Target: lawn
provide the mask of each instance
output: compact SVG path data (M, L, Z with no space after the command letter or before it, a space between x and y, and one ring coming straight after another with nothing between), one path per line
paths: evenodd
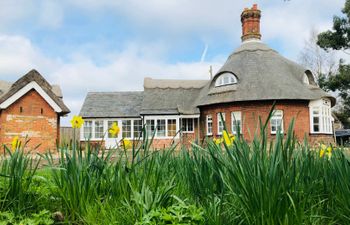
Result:
M86 149L81 150L79 144L60 148L57 159L51 154L38 155L36 160L23 153L21 145L7 151L7 155L1 159L0 184L0 224L135 224L139 225L156 224L291 224L350 224L350 165L349 160L341 148L326 146L312 148L305 142L300 144L293 135L293 124L291 124L286 136L278 135L273 143L266 138L266 124L261 124L261 130L252 143L248 143L237 135L234 141L228 137L220 141L207 140L204 146L193 144L189 150L175 146L157 151L151 149L151 140L141 140L139 145L134 146L129 150L121 148L106 151L99 148L91 148L87 142Z

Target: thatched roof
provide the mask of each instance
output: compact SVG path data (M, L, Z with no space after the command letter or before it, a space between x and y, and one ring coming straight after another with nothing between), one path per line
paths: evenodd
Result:
M35 70L31 70L26 74L12 84L8 82L4 81L0 81L0 104L2 103L12 96L28 84L33 81L37 83L45 92L62 110L63 111L59 113L62 115L69 113L70 111L66 105L64 103L62 99L62 93L60 87L56 85L52 86L44 79L40 73Z
M256 41L245 42L235 51L230 55L226 62L213 78L202 90L197 102L198 106L229 102L265 100L312 100L324 97L330 98L334 106L335 98L314 85L310 85L303 83L303 76L307 70L299 65L285 58L261 42ZM238 80L237 84L218 87L215 87L215 82L219 75L225 72L229 72L234 74ZM314 83L313 79L310 83Z

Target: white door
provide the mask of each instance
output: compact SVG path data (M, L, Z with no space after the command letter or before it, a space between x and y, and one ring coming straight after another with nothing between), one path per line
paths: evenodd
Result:
M112 148L116 148L119 143L121 139L121 134L122 132L121 127L121 122L120 124L118 120L111 120L107 121L107 134L105 140L105 147L108 149ZM118 126L120 130L119 129L119 134L116 136L112 136L109 132L110 127L112 127L113 123L116 123Z

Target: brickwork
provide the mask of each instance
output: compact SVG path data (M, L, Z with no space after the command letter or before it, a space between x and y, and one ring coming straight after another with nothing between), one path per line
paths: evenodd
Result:
M0 143L10 146L14 137L18 136L23 143L26 137L30 140L26 146L26 150L33 150L36 146L41 145L35 150L38 152L43 152L56 149L56 145L59 135L59 117L49 104L34 90L31 90L6 109L1 111L0 122Z
M206 115L212 115L213 121L213 137L217 136L217 113L225 113L226 125L228 130L231 130L231 112L238 111L242 112L242 136L248 141L252 141L255 133L259 132L259 115L261 118L262 122L265 122L271 109L273 102L271 101L253 101L249 102L240 102L228 104L220 104L203 107L201 109L201 134L203 138L206 134L205 130L206 126ZM276 103L275 110L283 110L283 121L284 133L286 133L293 118L295 119L294 131L297 138L301 141L304 139L305 135L311 143L322 141L327 142L334 142L332 135L318 135L310 134L310 122L308 101L289 100L291 101L285 101L280 101ZM268 129L268 136L273 139L276 136L270 133L271 126L269 122Z

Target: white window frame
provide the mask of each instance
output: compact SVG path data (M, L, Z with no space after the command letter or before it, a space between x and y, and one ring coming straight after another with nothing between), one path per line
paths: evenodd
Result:
M217 113L217 134L220 135L221 135L223 130L224 130L224 124L226 120L226 116L225 113ZM219 114L222 114L222 116L224 120L225 121L221 121L221 115ZM221 125L219 124L222 123Z
M331 113L331 101L328 99L320 99L318 100L310 101L309 105L310 123L310 133L313 134L333 134L333 119ZM315 131L314 126L315 125L314 120L315 117L319 117L318 118L319 131ZM314 111L318 111L318 114L315 114Z
M241 111L234 111L232 112L231 113L231 130L232 134L237 134L237 130L236 130L237 128L236 125L239 125L240 133L241 135L242 133L242 115ZM234 129L235 127L236 129Z
M155 129L157 129L157 120L165 120L165 136L158 136L157 134L157 130L154 139L170 139L174 138L175 139L179 139L179 133L180 121L180 117L177 115L172 115L174 116L168 115L170 116L144 116L144 122L146 125L146 121L149 120L153 120L154 122ZM168 120L176 120L176 136L168 136ZM150 139L152 136L152 134L147 134Z
M93 131L94 121L90 120L85 120L81 130L82 130L81 134L82 133L81 137L82 137L81 139L85 140L89 140L93 139L93 134L94 136ZM90 135L90 137L85 137L86 132L85 128L86 130L86 126L85 126L88 122L91 126L88 127L92 130L89 131Z
M104 121L103 119L98 119L100 120L95 120L93 123L93 130L94 134L93 135L94 139L103 139L105 134ZM97 137L96 133L97 131L96 132L97 125L96 125L98 122L101 123L99 127L101 128L102 126L102 132L98 132L101 134L101 137Z
M283 133L284 131L284 117L283 110L274 110L272 113L272 115L270 119L270 128L271 134L276 134L278 130L278 123L277 121L280 120L281 120L281 128L280 132ZM273 126L276 126L276 130L274 132L272 129ZM273 121L276 121L276 123L277 124L273 124Z
M206 115L206 132L208 136L212 135L213 133L213 120L212 115ZM209 124L211 124L210 129L211 127L211 132L209 129Z
M194 133L195 128L194 125L195 125L194 122L194 118L181 118L181 121L182 125L181 123L182 128L181 126L182 132L185 133ZM189 123L190 125L189 121L191 120L192 122L192 130L189 130ZM183 127L183 122L185 120L186 120L186 124L185 129L182 129Z
M234 74L227 72L220 74L216 80L215 83L215 87L223 86L226 85L235 84L237 83L237 79Z

